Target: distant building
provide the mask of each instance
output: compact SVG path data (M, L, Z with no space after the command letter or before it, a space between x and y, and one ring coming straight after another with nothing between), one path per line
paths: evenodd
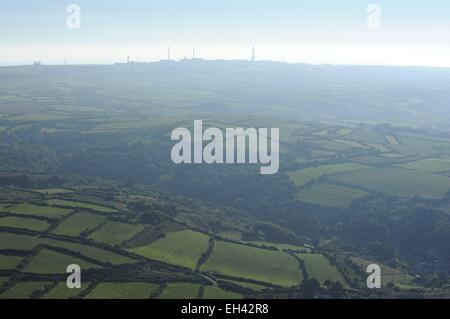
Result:
M36 61L32 64L35 66L40 66L43 64L39 61Z

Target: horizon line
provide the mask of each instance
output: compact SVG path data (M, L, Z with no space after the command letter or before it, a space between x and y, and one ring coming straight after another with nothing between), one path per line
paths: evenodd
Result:
M138 61L120 62L88 63L75 63L71 64L63 60L61 64L53 63L46 64L41 61L36 61L25 63L19 63L3 64L0 61L0 68L17 67L56 67L91 66L114 66L121 65L144 64L175 63L184 63L189 62L193 63L210 62L241 62L251 64L270 63L288 65L329 66L333 66L337 67L341 66L364 67L382 67L405 68L416 68L439 69L450 69L450 66L441 66L419 65L382 64L334 63L321 63L299 62L294 62L266 59L253 61L249 59L214 59L194 58L196 59L188 58L182 58L180 59L163 59L152 61Z

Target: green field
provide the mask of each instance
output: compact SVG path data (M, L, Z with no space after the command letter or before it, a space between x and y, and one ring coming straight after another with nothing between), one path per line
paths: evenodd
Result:
M22 282L16 284L12 287L2 294L0 295L0 299L29 299L31 294L35 292L42 291L46 288L45 287L51 284L50 282Z
M46 294L40 299L68 299L76 297L87 287L87 284L82 284L82 288L80 289L70 289L68 288L66 283L64 282L60 282L62 283L59 283Z
M242 295L232 292L227 291L217 287L213 287L207 286L206 285L204 294L203 299L242 299L243 297Z
M50 195L61 194L71 193L73 192L72 190L57 188L51 188L47 189L43 189L33 190L39 193Z
M0 277L0 287L9 280L7 279L9 278L4 277Z
M334 185L324 183L319 185L314 185L311 189L305 190L297 194L297 198L303 202L313 204L317 204L328 207L347 208L353 200L358 198L362 198L368 195L368 193L358 189Z
M132 252L142 256L175 265L186 267L191 269L195 269L198 260L203 252L207 250L209 237L201 233L188 230L183 231L168 233L163 238L144 246L128 249Z
M56 199L51 199L53 200L47 200L46 203L50 205L63 206L71 207L76 208L81 208L90 209L101 212L108 213L117 212L117 210L115 209L103 206L87 203L72 201Z
M260 285L259 285L247 282L234 280L223 280L225 281L239 286L259 292L269 287L266 286Z
M101 283L96 286L95 289L86 296L85 299L149 299L152 294L158 289L159 285L150 283L141 283L138 282L134 283Z
M39 216L51 218L58 218L67 213L71 211L67 209L45 206L41 206L33 204L23 203L25 204L21 204L15 205L11 207L6 208L5 210L12 213L24 214L29 215Z
M109 244L114 245L119 245L131 238L135 235L144 230L144 226L140 225L127 224L118 222L109 222L89 236L89 238L95 241Z
M3 232L0 232L0 249L9 249L26 250L30 250L36 246L38 245L38 239L34 237Z
M293 182L294 182L296 186L301 187L326 175L349 171L360 170L367 168L368 167L363 165L352 163L343 163L339 164L324 165L315 167L306 168L298 171L288 173L288 175Z
M65 248L95 260L114 265L133 263L137 261L136 260L96 247L65 241L51 239L47 238L43 238L40 242L44 243L51 246Z
M57 227L53 232L54 234L68 236L77 237L83 232L90 229L94 229L96 227L100 224L104 222L105 217L89 213L85 213L81 212L71 216L60 224Z
M198 299L200 285L196 284L188 283L172 283L168 284L159 297L159 299Z
M398 165L400 167L404 168L417 170L437 173L450 171L450 160L436 159L423 159L425 160L421 160L409 163Z
M393 145L397 145L399 144L398 140L394 137L389 135L386 135L384 136L386 140L387 140L389 144Z
M24 218L9 216L7 217L0 218L0 226L7 227L26 229L37 231L41 232L46 230L49 226L49 224L45 221L33 219Z
M313 278L317 280L323 285L327 279L333 282L339 282L344 285L347 285L342 275L337 268L331 265L328 259L324 256L320 254L296 254L297 257L304 261L306 270L310 278Z
M342 143L340 143L335 141L325 140L317 140L319 141L314 141L314 143L317 148L335 152L343 152L347 150L352 148L353 147Z
M39 274L65 274L67 266L73 264L79 265L82 269L99 268L99 266L93 264L72 256L60 253L50 250L44 249L38 253L38 255L33 257L32 260L23 271L28 273Z
M22 235L0 232L0 249L7 249L30 250L39 244L45 244L50 246L64 248L102 262L109 263L116 265L119 264L132 263L136 262L135 260L100 248L71 242L46 238L40 238L26 235Z
M357 187L361 187L365 189L390 195L396 195L409 198L419 195L423 198L430 199L442 198L450 188L450 178L431 173L400 168L374 168L372 169L361 170L342 173L330 177L333 181L343 183Z
M14 269L23 259L23 257L13 256L8 256L0 255L0 270L7 270Z
M302 276L298 262L295 258L284 252L261 249L239 244L217 241L213 253L206 263L202 267L202 271L217 273L237 278L244 278L269 283L275 285L289 287L298 285L302 280Z

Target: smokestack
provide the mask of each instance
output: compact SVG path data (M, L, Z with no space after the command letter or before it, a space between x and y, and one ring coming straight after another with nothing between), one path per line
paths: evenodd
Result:
M168 60L171 60L171 48L169 45L168 50Z
M255 46L252 47L252 52L251 61L253 64L256 60L255 53Z

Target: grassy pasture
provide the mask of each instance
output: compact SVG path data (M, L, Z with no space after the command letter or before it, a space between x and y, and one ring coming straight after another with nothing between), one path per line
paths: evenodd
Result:
M0 249L9 249L26 250L30 250L36 246L38 245L38 239L34 237L30 236L15 234L3 232L0 232Z
M159 285L150 283L135 282L137 283L101 283L96 286L95 289L86 296L85 299L147 299L158 289Z
M132 252L142 256L175 265L186 267L191 269L195 269L198 260L203 252L207 250L209 237L201 233L188 230L183 231L168 233L162 238L150 244L144 246L128 249Z
M54 234L67 236L78 237L83 231L94 228L100 224L105 221L105 217L93 214L81 212L71 216L60 224L57 227L53 232Z
M8 256L0 255L0 270L7 270L14 269L23 259L23 257L13 256Z
M348 171L359 170L367 168L368 167L360 164L352 163L343 163L337 164L324 165L313 167L307 168L297 171L288 173L289 178L294 182L296 186L300 187L305 185L313 181L317 180L326 175L335 174Z
M21 282L16 284L9 289L7 291L0 295L0 299L29 299L31 294L35 292L42 291L46 288L45 287L51 284L50 282Z
M225 281L242 287L253 290L258 292L263 290L267 288L266 286L260 285L255 284L242 281L230 280L223 280Z
M144 226L140 225L127 224L118 222L109 222L89 236L89 238L95 241L109 244L114 245L119 245L131 238L138 233L144 230Z
M40 251L38 255L33 258L31 262L23 271L28 273L39 274L65 274L67 266L73 264L80 265L81 269L100 268L98 266L75 257L60 253L50 250L45 249Z
M396 137L390 135L386 135L384 136L387 141L390 145L398 145L399 143Z
M83 255L106 263L110 263L115 265L135 262L135 260L127 257L110 252L100 248L81 244L47 238L39 238L31 236L6 233L4 232L0 232L0 249L7 249L30 250L39 244L46 244L50 246L64 248Z
M202 270L207 272L218 273L229 276L239 278L245 278L280 286L289 287L298 285L302 280L302 276L298 262L295 258L284 252L261 249L239 244L217 241L213 253L206 263L202 266Z
M358 189L346 187L323 183L319 185L314 185L311 189L303 191L297 194L297 198L302 201L307 203L316 204L327 207L333 207L344 208L349 207L350 203L355 199L365 197L368 193Z
M362 187L369 190L402 197L410 198L419 195L423 198L432 199L441 198L450 188L450 178L431 173L400 168L374 168L365 170L351 171L338 174L329 178L335 181Z
M64 300L76 297L87 287L87 284L82 285L82 289L70 289L68 288L66 283L62 282L57 284L57 285L41 298L42 299L52 299L50 300L62 299Z
M33 219L16 217L12 216L8 216L6 217L0 218L0 226L7 227L18 228L23 229L27 229L41 232L46 230L49 226L49 224L45 221Z
M57 240L46 238L42 238L41 242L51 246L65 248L96 260L114 265L133 263L136 262L135 260L103 249L92 246L85 245L66 241Z
M366 128L361 128L363 129L358 129L354 131L350 134L346 136L347 137L345 138L363 143L383 144L385 142L384 137L382 134L376 132Z
M159 298L162 299L197 299L198 297L200 285L196 284L188 283L172 283L167 285L167 286L161 294Z
M46 217L51 218L58 218L71 211L67 209L46 206L42 206L26 203L18 204L8 208L3 209L9 212L14 213L30 215Z
M73 192L72 190L57 188L50 188L46 189L43 189L33 190L39 193L50 195L61 194L71 193Z
M216 287L214 287L206 286L205 289L203 299L242 299L243 297L242 295L232 292Z
M354 147L335 141L325 140L316 140L318 141L314 141L315 146L320 149L323 149L328 151L337 152L342 152L352 148Z
M423 159L425 160L421 160L409 163L398 165L400 167L404 168L417 170L436 173L450 171L450 160L438 159Z
M329 261L326 257L320 254L296 254L297 257L304 261L306 270L310 278L313 278L317 280L323 285L327 279L333 282L339 282L344 285L346 285L345 279L343 277L336 267L332 266Z
M76 208L84 208L106 213L110 213L117 212L117 210L111 208L93 204L81 202L71 201L56 199L50 199L52 200L47 200L46 203L50 205L63 206L71 207Z

